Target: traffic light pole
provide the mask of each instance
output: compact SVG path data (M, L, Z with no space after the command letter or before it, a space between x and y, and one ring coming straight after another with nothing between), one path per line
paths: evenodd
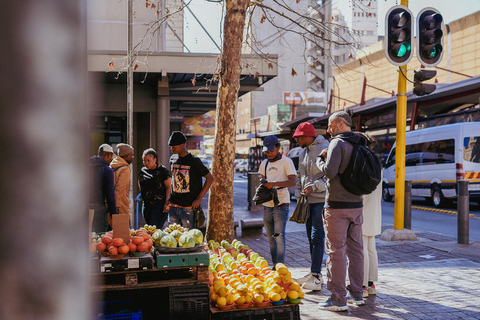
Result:
M405 168L406 146L406 120L407 98L406 91L407 93L407 65L399 67L398 72L397 110L396 121L396 141L395 180L394 225L394 230L404 230L404 218L405 180ZM400 4L408 8L408 0L402 0Z

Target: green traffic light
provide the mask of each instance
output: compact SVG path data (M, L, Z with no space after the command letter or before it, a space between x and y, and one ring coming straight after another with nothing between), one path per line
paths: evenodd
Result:
M396 56L400 58L404 56L409 52L410 52L411 48L410 44L408 43L404 43L402 44L401 44L396 55Z

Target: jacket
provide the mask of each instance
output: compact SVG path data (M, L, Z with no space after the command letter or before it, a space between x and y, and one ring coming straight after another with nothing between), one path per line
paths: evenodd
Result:
M329 144L327 140L319 134L314 141L310 145L303 149L299 157L299 163L296 184L295 196L297 200L299 199L302 191L306 188L310 186L312 187L313 191L308 198L308 202L312 204L316 203L325 202L326 190L326 186L324 178L324 175L316 165L316 159L323 149L328 148Z
M110 168L105 160L98 156L92 156L89 160L90 180L89 187L90 185L89 201L90 205L98 205L105 206L106 202L109 212L116 215L118 212L116 206L114 183L114 179L113 170Z
M317 159L317 165L321 172L323 172L327 178L327 182L326 207L337 209L360 208L363 206L363 200L362 196L351 193L344 188L340 180L338 173L343 173L347 167L351 157L353 149L352 143L345 141L348 140L354 142L361 139L365 139L365 137L350 131L332 137L328 150L326 160L321 155Z
M115 188L115 195L116 203L118 210L119 214L130 214L130 208L128 199L128 195L130 183L131 171L130 167L127 161L121 157L117 156L112 161L110 166L113 170L114 174Z

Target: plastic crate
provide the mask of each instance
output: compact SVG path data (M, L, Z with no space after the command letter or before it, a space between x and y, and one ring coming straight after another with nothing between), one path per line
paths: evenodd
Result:
M235 309L231 311L225 311L212 313L211 320L300 320L300 313L298 304L285 305L263 308L257 308L247 309L241 310Z
M169 287L169 295L170 319L174 320L183 319L189 319L208 320L210 319L209 298L209 286L206 284L199 284L197 285L185 286Z
M115 320L113 319L122 320L142 320L142 311L133 305L133 301L129 299L130 300L125 300L105 301L101 303L101 308L98 309L101 310L101 314L96 317L96 319L101 320ZM138 312L126 312L134 309L138 310Z

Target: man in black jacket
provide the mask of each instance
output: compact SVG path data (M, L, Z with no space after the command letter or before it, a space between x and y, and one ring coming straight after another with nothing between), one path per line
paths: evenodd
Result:
M107 144L103 144L99 147L97 156L92 156L89 161L90 177L90 186L89 209L94 210L94 214L91 231L99 233L108 231L109 225L107 217L107 213L117 214L115 198L114 177L113 171L109 166L109 165L113 158L113 148Z

